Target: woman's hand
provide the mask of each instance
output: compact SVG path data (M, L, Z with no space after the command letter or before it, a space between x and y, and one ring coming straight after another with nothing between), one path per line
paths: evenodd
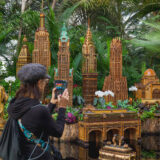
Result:
M52 93L52 97L50 102L53 104L56 104L58 101L58 99L55 99L55 94L56 88L53 88Z
M69 100L69 96L68 89L65 89L65 90L62 95L59 95L58 98L58 104L59 108L66 108L68 105Z

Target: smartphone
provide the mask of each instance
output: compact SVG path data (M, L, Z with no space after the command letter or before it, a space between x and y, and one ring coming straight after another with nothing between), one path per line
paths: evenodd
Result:
M58 95L62 95L65 89L67 88L68 82L64 80L55 80L54 83L54 88L56 88L55 95L56 100L58 97Z

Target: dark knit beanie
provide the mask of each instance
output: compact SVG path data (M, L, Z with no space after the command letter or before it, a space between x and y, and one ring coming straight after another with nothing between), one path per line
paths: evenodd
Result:
M31 64L27 64L22 67L19 71L17 75L19 80L24 83L36 83L38 80L43 79L50 79L50 77L47 73L46 67L40 64L34 63L29 63Z

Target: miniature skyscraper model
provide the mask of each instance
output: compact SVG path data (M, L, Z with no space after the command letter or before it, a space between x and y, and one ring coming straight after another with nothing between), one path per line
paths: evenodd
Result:
M24 37L23 41L23 45L20 52L16 66L16 73L18 73L18 72L21 68L23 66L26 64L31 63L31 58L30 54L28 50L28 47L26 43L27 43L27 39L25 35Z
M103 91L105 91L109 90L113 92L114 92L114 97L108 96L107 95L106 100L107 102L112 101L115 105L117 102L117 100L123 100L128 99L128 95L127 82L126 77L123 77L122 74L122 46L121 42L119 38L115 38L117 39L113 39L111 43L110 56L110 72L109 76L105 78L103 89Z
M83 79L83 96L86 104L93 104L93 100L95 96L95 92L97 89L97 75L98 77L97 70L97 60L95 51L95 47L92 41L92 34L90 28L90 20L88 23L88 28L84 44L83 45L82 51L83 57L82 71Z
M66 31L65 23L62 28L61 35L59 39L59 43L58 60L58 71L56 68L55 72L55 76L54 79L57 80L66 80L68 83L69 99L69 106L72 106L73 89L73 69L70 69L70 55L69 46L70 42L69 38L67 34L67 29Z
M32 56L32 62L34 63L38 63L43 65L46 66L47 70L51 65L51 58L50 45L49 34L45 28L45 17L44 13L40 13L40 26L37 30L35 34L34 47L33 53Z

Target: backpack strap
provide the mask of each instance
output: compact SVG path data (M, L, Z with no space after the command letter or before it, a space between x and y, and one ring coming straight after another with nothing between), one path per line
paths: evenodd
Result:
M31 109L35 108L41 105L42 106L41 102L40 104L38 104L34 106L31 107Z
M40 158L49 148L49 141L50 143L49 137L47 142L46 142L42 140L42 139L44 132L41 133L40 138L38 138L32 133L23 126L21 122L21 119L19 119L18 122L18 124L20 128L27 140L33 143L35 143L35 146L28 160L34 160ZM39 156L32 158L31 158L33 154L34 153L36 148L37 148L37 146L41 147L43 150L43 151ZM37 104L39 105L32 106L31 109L35 108L43 104Z
M20 128L27 140L31 142L36 144L43 149L46 147L47 142L44 141L40 138L38 138L32 133L23 126L21 122L21 119L19 119L18 122Z

